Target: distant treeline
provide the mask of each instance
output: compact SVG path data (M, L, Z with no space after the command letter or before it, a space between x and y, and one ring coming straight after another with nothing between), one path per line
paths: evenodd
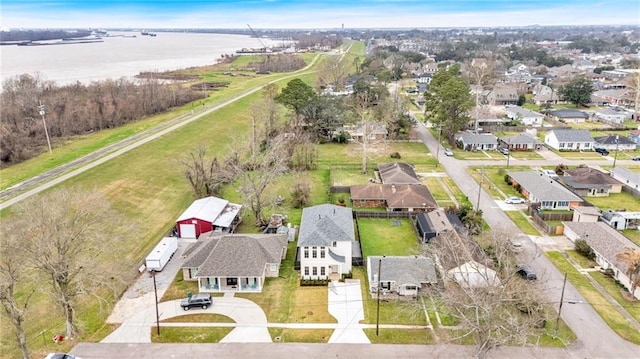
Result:
M13 30L9 31L0 31L0 42L19 41L32 41L51 40L68 38L85 37L91 35L91 31L87 30L75 30L71 31L67 30Z
M62 139L99 130L117 127L195 100L203 94L179 85L162 84L156 79L146 79L130 80L124 79L96 82L86 85L79 83L63 86L29 75L23 75L15 79L3 82L3 92L0 96L1 103L0 116L0 166L5 167L34 157L47 150L46 138L43 123L38 107L40 103L45 106L45 117L49 135L54 145Z

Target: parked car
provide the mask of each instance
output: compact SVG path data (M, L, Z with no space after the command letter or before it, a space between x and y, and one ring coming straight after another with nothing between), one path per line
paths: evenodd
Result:
M537 276L533 270L529 267L527 266L523 266L525 267L519 267L517 271L517 275L518 273L523 279L530 280L536 280Z
M212 298L210 294L196 294L182 300L181 303L181 307L186 311L193 307L200 307L203 309L205 309L212 304Z
M498 151L504 155L509 155L510 152L508 148L504 147L500 147Z
M447 148L445 148L444 153L447 156L452 156L454 155L451 149Z
M47 359L81 359L81 358L70 354L60 353L50 353L44 358Z
M555 179L559 178L555 171L551 170L542 170L543 174L553 179Z
M603 148L595 148L595 152L596 152L604 156L605 156L609 155L609 151Z
M640 161L640 156L635 156L637 157L633 157L632 160L635 161Z
M523 198L517 197L513 196L515 197L510 197L505 200L505 203L510 204L521 204L525 203L525 200Z

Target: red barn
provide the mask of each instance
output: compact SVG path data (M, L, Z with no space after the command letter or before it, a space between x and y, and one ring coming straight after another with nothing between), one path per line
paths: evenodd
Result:
M241 205L231 203L226 200L214 197L206 197L193 202L181 216L177 219L176 224L178 234L180 238L198 238L200 234L216 230L222 232L233 232L239 221L238 215L241 208Z

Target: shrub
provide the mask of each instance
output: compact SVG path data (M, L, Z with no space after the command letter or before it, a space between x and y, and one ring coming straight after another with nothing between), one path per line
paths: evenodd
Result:
M391 154L390 157L395 159L399 159L401 158L401 154L400 156L399 152L395 152Z
M310 203L310 195L311 189L309 183L305 181L299 181L294 184L292 191L292 206L295 208L302 208L306 206Z
M575 247L576 251L585 257L590 259L593 260L595 259L595 254L591 247L588 245L586 241L582 240L576 240L575 243Z

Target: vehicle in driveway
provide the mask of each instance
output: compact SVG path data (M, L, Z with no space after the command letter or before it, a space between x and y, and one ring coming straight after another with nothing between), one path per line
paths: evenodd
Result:
M452 156L454 155L451 149L447 148L445 148L444 153L447 156Z
M505 200L505 203L510 204L521 204L525 203L525 200L523 198L517 197L513 196L515 197L510 197Z
M640 156L635 156L637 157L633 157L632 160L635 161L640 161Z
M510 152L508 148L504 147L500 147L498 151L504 155L509 155Z
M530 280L537 280L537 276L535 272L529 267L527 266L523 266L525 267L519 267L517 270L517 274L519 274L523 279Z
M193 307L199 307L203 309L207 309L212 303L212 298L210 294L196 294L182 300L181 303L181 307L186 311Z
M596 148L593 150L598 153L604 156L605 156L609 155L609 151L603 148Z

